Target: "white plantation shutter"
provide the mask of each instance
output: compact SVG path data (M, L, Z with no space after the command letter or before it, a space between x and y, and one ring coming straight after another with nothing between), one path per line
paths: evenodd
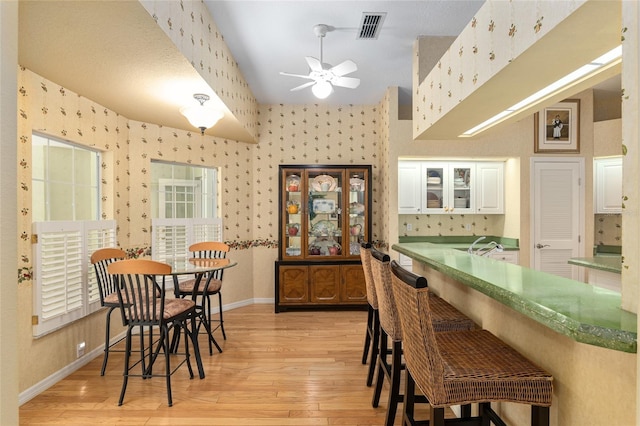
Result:
M103 248L116 248L116 221L93 221L91 222L85 222L86 248L87 246L86 258L88 269L88 313L94 312L101 308L98 284L95 274L95 270L90 261L91 255L97 250Z
M222 234L222 219L191 219L192 229L192 243L206 241L223 241Z
M191 256L188 250L189 246L197 242L208 241L222 241L222 219L218 218L212 219L152 219L152 259L160 261L166 261L174 259L186 259Z
M39 318L33 329L34 336L39 337L87 315L99 307L99 295L97 305L91 300L96 298L95 290L90 288L89 271L90 261L89 240L94 246L107 240L107 236L112 234L115 241L115 221L61 221L57 222L38 222L33 224L33 234L37 236L37 241L34 245L34 314Z

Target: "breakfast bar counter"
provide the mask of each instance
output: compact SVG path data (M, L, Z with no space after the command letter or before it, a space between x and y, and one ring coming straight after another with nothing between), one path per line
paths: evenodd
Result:
M440 245L428 243L402 243L393 245L393 249L425 264L488 296L546 326L577 341L616 350L635 353L637 349L637 320L636 315L621 309L621 295L616 292L591 286L587 284L507 263L470 254L463 251L444 248Z
M391 250L413 258L413 272L427 278L430 289L475 321L479 326L491 332L554 376L554 389L550 423L555 426L610 425L636 425L636 382L637 318L635 314L622 310L620 293L493 259L470 254L465 251L427 242L403 242L392 245ZM528 424L528 410L520 404L505 404L500 409L508 424Z

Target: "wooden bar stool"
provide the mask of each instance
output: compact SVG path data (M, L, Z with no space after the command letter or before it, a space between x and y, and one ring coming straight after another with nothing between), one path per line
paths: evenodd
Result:
M403 396L400 392L401 371L405 368L402 362L403 347L403 336L392 287L391 271L389 266L390 256L371 247L371 267L378 303L380 323L379 351L376 364L378 370L372 403L373 407L378 406L385 377L389 381L390 387L385 425L389 426L393 425L398 403L403 401ZM471 320L441 298L433 295L432 302L437 308L437 314L432 315L433 327L438 331L461 330L469 330L477 327ZM388 341L391 337L391 350Z
M372 385L375 370L379 347L380 325L379 320L378 303L371 268L371 243L361 242L360 254L365 278L368 305L367 324L362 360L362 364L369 362L369 367L366 382L367 387ZM370 352L370 359L368 356Z
M407 369L403 419L403 424L436 426L453 425L469 425L488 426L491 421L498 426L506 424L491 407L491 402L517 402L531 405L531 426L549 426L549 409L552 399L552 376L534 364L486 330L476 330L445 332L435 332L431 319L434 314L427 280L402 268L394 260L391 264L393 288L402 329L405 361ZM453 405L479 403L479 416L471 417L469 412L464 418L444 420L444 408ZM414 420L415 384L431 404L429 421L418 421Z

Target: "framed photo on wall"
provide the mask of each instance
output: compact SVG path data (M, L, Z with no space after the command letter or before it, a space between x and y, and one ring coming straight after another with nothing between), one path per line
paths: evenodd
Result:
M534 152L539 153L579 153L580 149L579 127L580 99L568 99L544 109L534 114Z

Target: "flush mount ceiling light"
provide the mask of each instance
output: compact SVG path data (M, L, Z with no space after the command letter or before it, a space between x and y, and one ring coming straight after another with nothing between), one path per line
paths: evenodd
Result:
M471 137L496 125L522 110L533 106L542 102L561 90L569 88L607 69L620 63L622 59L622 46L619 46L606 53L565 76L505 110L463 133L460 137Z
M199 103L199 105L185 107L180 109L180 113L184 115L193 126L199 128L202 134L204 134L205 130L213 126L224 116L223 112L211 106L206 106L205 102L211 98L205 94L194 94L193 96Z

